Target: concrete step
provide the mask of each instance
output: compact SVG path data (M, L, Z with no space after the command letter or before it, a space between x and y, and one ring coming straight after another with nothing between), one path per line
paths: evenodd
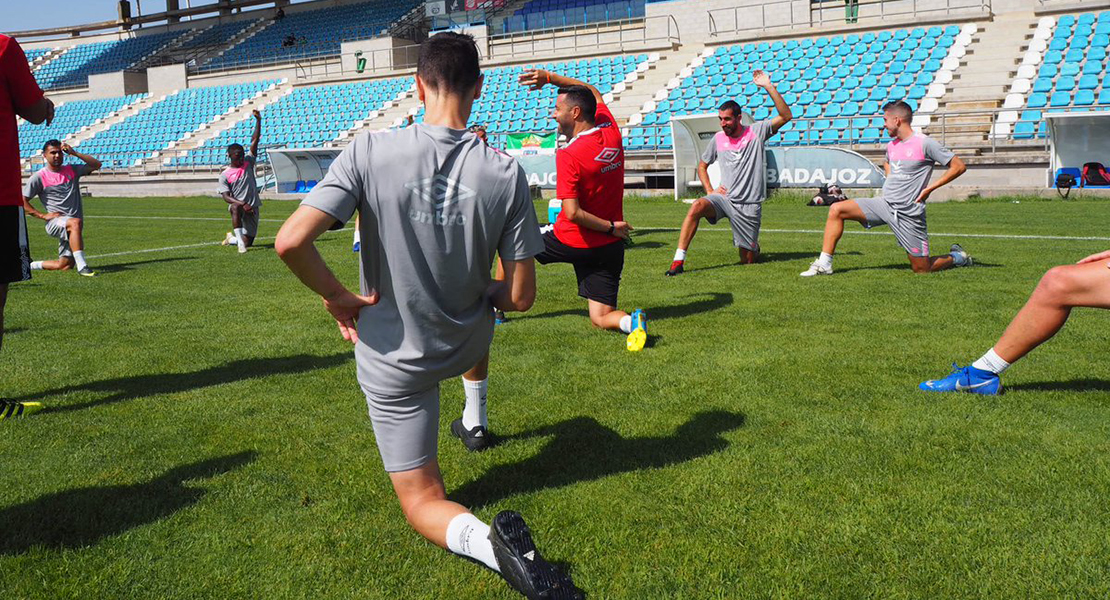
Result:
M114 125L146 109L165 98L167 95L158 95L144 97L136 101L120 110L105 117L80 130L69 138L71 146L78 147L83 142L108 129Z
M415 85L398 95L395 99L391 100L388 107L384 106L375 111L366 119L357 122L349 129L338 134L336 138L329 142L330 145L344 145L350 142L357 135L365 131L372 131L386 128L391 126L399 119L415 113L419 106Z
M219 51L211 53L209 56L196 58L196 65L202 66L226 53L244 41L257 34L275 22L272 18L267 19L263 19L244 30L230 40Z

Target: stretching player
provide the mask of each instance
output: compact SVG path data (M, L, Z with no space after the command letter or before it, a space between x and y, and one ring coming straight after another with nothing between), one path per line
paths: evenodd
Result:
M420 46L417 69L417 91L426 108L425 122L408 128L361 134L334 160L326 175L279 231L275 249L304 284L322 296L343 337L356 344L358 379L366 398L379 452L408 522L429 541L499 572L513 588L530 598L581 598L571 579L539 556L523 518L514 511L501 511L488 526L460 505L447 499L437 460L440 381L469 371L487 356L493 333L493 305L506 310L528 310L535 299L535 256L543 248L525 174L514 160L494 152L466 130L466 124L482 84L477 46L469 35L446 32L431 37ZM350 292L333 276L314 245L314 240L337 222L347 222L357 211L362 217L361 296ZM490 274L495 253L499 253L507 271L504 282L495 282Z
M759 256L758 238L761 224L762 204L767 196L766 187L765 142L793 117L791 110L766 73L757 70L752 75L754 83L764 89L774 102L778 116L745 126L741 122L741 107L734 101L730 100L722 104L718 114L722 131L717 133L704 152L698 167L698 174L707 195L692 204L681 227L678 245L673 261L665 275L674 276L682 273L687 252L702 218L713 224L725 217L731 225L734 245L739 249L741 263L753 264ZM719 159L721 166L721 186L714 190L708 175L708 166Z
M79 274L92 277L97 274L89 268L84 255L83 230L83 208L79 183L80 178L101 168L101 162L91 156L78 152L68 145L51 139L43 146L43 155L47 166L30 177L24 188L24 208L29 215L46 221L45 232L59 240L58 259L51 261L36 261L31 263L31 270L68 270L75 265ZM72 155L86 164L76 166L63 165L64 155ZM30 199L39 197L47 213L40 213L30 203Z
M518 78L522 85L538 90L549 84L560 88L552 115L558 126L558 133L566 137L568 144L556 152L557 196L563 204L553 229L544 234L545 251L535 257L542 264L561 262L573 264L578 282L579 295L587 300L591 323L598 328L621 331L628 334L627 347L633 351L642 350L646 341L646 315L639 308L631 315L616 308L625 250L625 243L632 228L623 218L624 156L622 138L613 116L596 88L578 80L541 70L528 70Z
M885 170L887 177L880 196L839 202L829 208L821 254L801 276L806 277L833 274L832 259L837 244L842 236L846 219L858 221L868 228L884 224L890 226L898 242L906 251L914 273L928 273L972 264L972 259L959 244L952 244L950 254L930 257L926 217L926 201L932 192L962 175L966 170L965 163L951 151L929 137L915 133L911 127L913 110L905 101L898 100L884 104L884 127L893 139L887 146ZM928 185L935 162L949 168L936 183Z
M1053 267L1045 274L1025 305L1011 322L997 343L979 359L967 367L956 367L952 374L942 379L925 381L918 386L923 390L944 392L957 391L989 395L999 394L1002 390L1000 376L1009 366L1052 337L1064 326L1073 308L1084 307L1110 309L1110 250L1083 258L1078 264Z
M255 166L261 131L262 120L259 110L254 110L255 125L250 144L250 153L244 155L244 148L238 142L228 146L227 153L231 165L221 173L217 190L228 205L233 227L223 241L223 245L236 245L239 253L246 253L257 235L261 202L255 179Z

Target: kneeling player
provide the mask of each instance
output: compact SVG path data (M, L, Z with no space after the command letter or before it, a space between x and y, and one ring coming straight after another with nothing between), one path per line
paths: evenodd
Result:
M722 104L719 110L721 130L706 148L698 167L698 175L708 195L692 203L681 227L678 245L672 264L665 274L672 277L682 273L688 249L702 218L714 225L721 218L727 219L732 229L734 245L739 249L741 263L750 264L757 260L759 252L758 238L761 224L762 203L767 198L766 187L765 142L792 118L791 110L766 73L756 70L753 74L753 82L766 90L773 101L778 114L773 119L760 121L748 126L741 124L742 113L739 104L731 100ZM719 159L721 166L721 186L713 190L708 174L708 166Z
M48 234L59 240L58 259L51 261L36 261L31 263L31 270L67 270L75 266L79 274L85 276L96 276L95 272L90 269L84 257L83 222L83 207L79 184L80 178L101 168L101 162L93 157L78 152L68 145L51 139L43 146L43 155L47 166L30 177L23 191L25 209L28 214L46 221L45 227ZM86 164L74 166L63 164L65 155L72 155ZM30 200L36 197L40 199L46 213L40 213L30 204Z
M943 379L925 381L918 386L925 391L958 391L988 395L1001 393L1000 376L1009 366L1052 337L1064 326L1073 308L1084 307L1110 309L1110 250L1083 258L1078 264L1054 267L1045 274L1025 305L1012 321L996 344L978 360L966 367L956 367L953 373Z
M239 143L228 145L227 153L231 165L220 174L218 191L229 206L233 228L224 239L223 245L236 245L239 253L245 253L257 236L261 203L255 179L255 167L261 128L261 116L259 110L254 110L255 126L251 140L249 154L244 154L244 149Z
M925 202L932 192L962 175L966 170L965 163L949 150L930 138L914 132L911 126L913 116L912 107L899 99L884 105L884 126L893 139L887 146L885 169L887 176L880 196L836 203L829 208L821 254L801 276L806 277L833 274L832 259L837 244L843 234L845 220L858 221L868 228L884 224L889 225L898 242L907 253L914 273L928 273L972 264L972 259L959 244L951 245L950 254L930 257ZM928 184L935 163L948 166L946 173L933 185Z
M478 51L472 37L446 31L421 44L416 75L418 94L427 107L425 122L409 128L361 134L332 162L327 174L281 228L276 243L277 252L302 282L320 295L344 337L354 343L359 383L366 397L378 449L406 518L421 535L438 545L499 572L513 588L530 598L582 598L571 579L541 557L520 514L504 510L487 526L464 507L447 499L437 460L440 381L468 372L487 356L493 333L493 306L508 310L529 310L535 298L534 256L543 249L526 176L515 160L492 151L464 129L473 105L481 90ZM361 296L350 293L326 266L313 241L337 222L347 222L357 210L365 230L361 250ZM506 270L505 282L493 282L490 273L495 254L500 254Z

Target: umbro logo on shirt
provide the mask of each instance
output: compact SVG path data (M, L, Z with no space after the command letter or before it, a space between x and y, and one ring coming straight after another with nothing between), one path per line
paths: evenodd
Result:
M613 163L619 156L621 151L619 148L605 147L594 160L598 162L609 164Z
M444 209L458 202L476 197L476 192L454 180L442 175L407 183L405 187L422 200L432 205L435 212L428 212L414 207L410 209L409 216L412 221L419 223L443 225L466 225L468 219L462 214L445 214Z

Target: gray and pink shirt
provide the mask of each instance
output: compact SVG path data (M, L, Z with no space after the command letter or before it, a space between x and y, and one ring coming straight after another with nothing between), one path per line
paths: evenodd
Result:
M82 218L83 210L79 186L79 179L93 170L86 165L63 165L57 172L45 168L33 174L28 180L24 187L23 196L29 199L39 197L47 213L58 213L64 217L71 217Z
M924 214L925 204L915 202L928 184L935 163L947 166L955 155L951 151L927 136L916 133L905 140L894 139L887 145L886 160L890 167L886 180L882 189L882 198L898 213L913 216Z
M254 156L247 154L241 167L228 167L220 174L217 192L221 194L228 193L237 200L245 203L254 208L260 208L262 203L258 191L254 174L256 160Z
M703 154L701 160L709 165L719 160L721 176L720 184L728 191L727 197L734 204L762 203L767 198L765 143L773 134L773 128L770 120L763 120L741 128L738 137L730 138L723 132L718 132Z

